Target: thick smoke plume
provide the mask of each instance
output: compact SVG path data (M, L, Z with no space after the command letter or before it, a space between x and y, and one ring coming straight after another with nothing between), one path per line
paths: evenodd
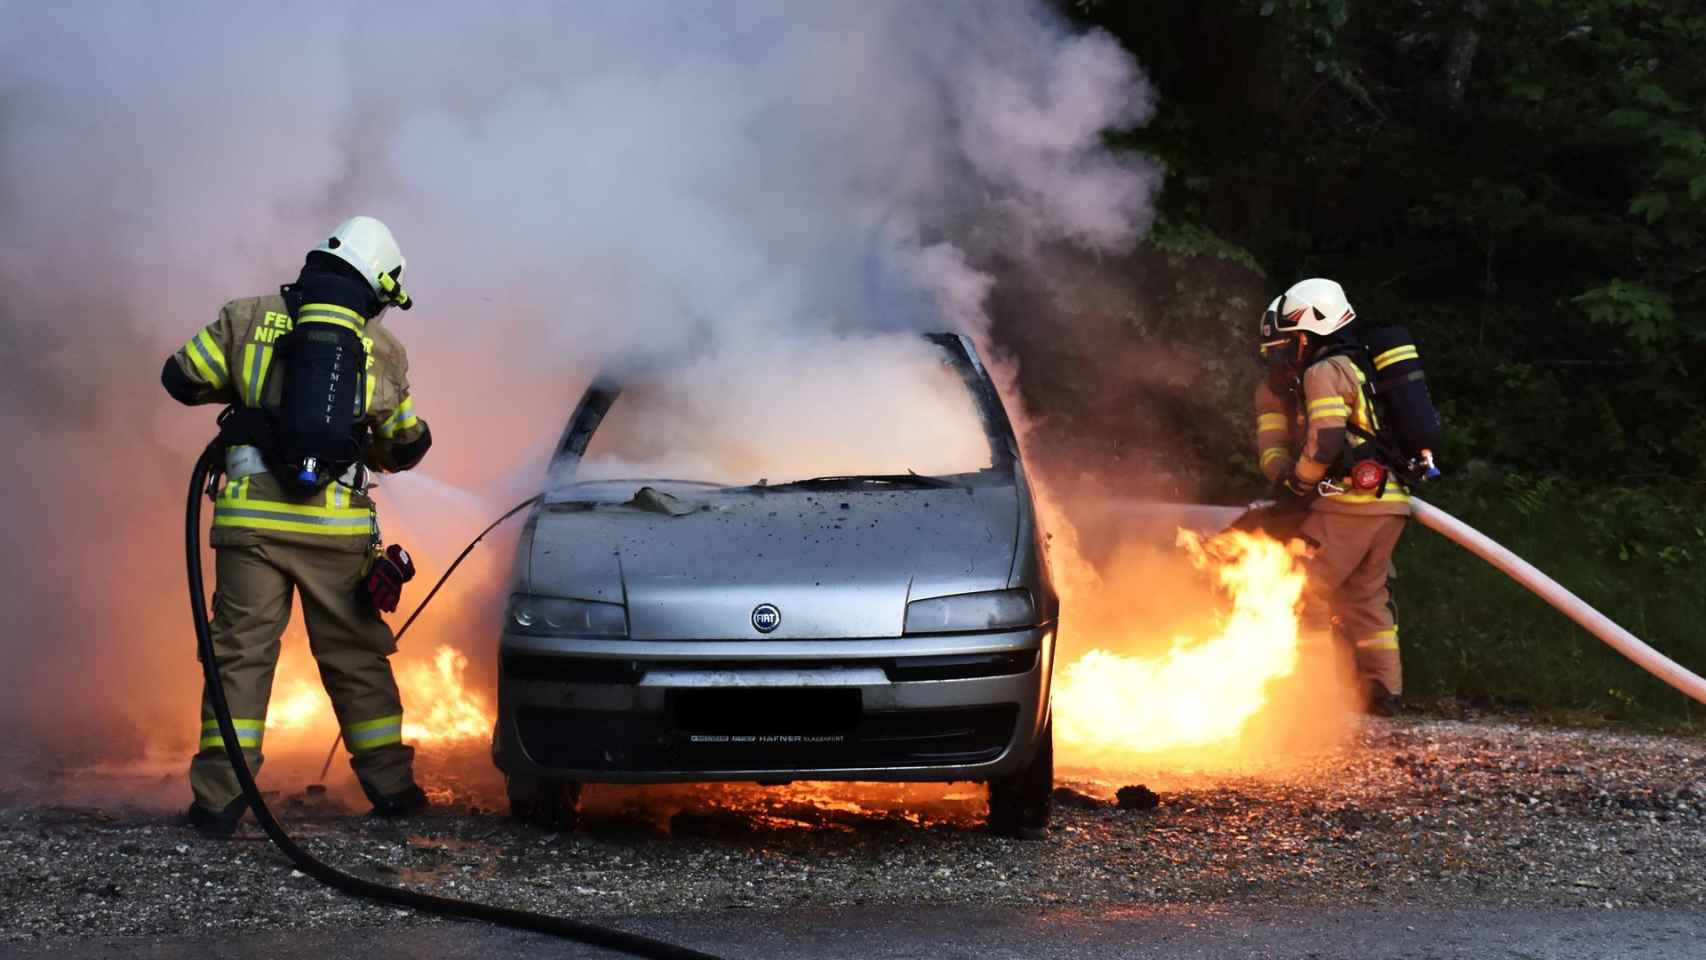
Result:
M157 387L159 363L231 298L266 292L293 278L304 252L341 218L360 211L388 220L405 247L416 310L385 317L409 347L419 407L439 441L422 477L392 479L380 497L396 528L416 531L440 565L491 510L537 486L548 447L593 368L612 362L654 367L718 357L773 338L957 327L987 339L984 305L998 279L979 264L1018 263L1046 244L1118 251L1146 230L1158 173L1143 161L1103 149L1103 131L1145 123L1154 106L1136 65L1107 35L1074 33L1040 0L933 3L504 4L0 3L0 334L8 369L0 382L0 417L11 466L0 481L10 532L3 561L0 714L93 752L124 752L152 740L183 748L194 726L197 679L178 569L183 475L211 429L211 409L184 411Z

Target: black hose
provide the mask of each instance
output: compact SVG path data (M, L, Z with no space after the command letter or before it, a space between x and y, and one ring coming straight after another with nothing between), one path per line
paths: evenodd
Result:
M515 505L494 521L471 541L467 545L444 572L426 596L395 634L395 640L400 643L404 636L462 562L480 542L496 528L515 514L539 501L544 494L537 494ZM320 781L324 781L339 746L342 742L341 729L334 739L320 775Z
M608 949L658 960L719 960L713 955L619 930L565 918L430 895L365 880L327 865L298 846L286 833L268 809L241 751L216 661L206 603L201 554L201 497L208 480L220 466L224 451L216 442L202 454L192 475L186 509L186 555L189 595L205 682L226 753L245 798L256 819L275 846L302 872L344 893L451 918L485 922L557 936Z

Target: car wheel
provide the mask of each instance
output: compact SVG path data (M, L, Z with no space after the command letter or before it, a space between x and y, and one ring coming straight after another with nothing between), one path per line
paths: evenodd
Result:
M1053 772L1052 718L1045 724L1040 742L1032 759L1027 766L1011 776L990 781L988 787L988 826L998 835L1022 839L1041 839L1045 836L1052 806Z
M512 776L507 778L506 785L512 818L557 830L573 830L578 822L581 785L577 782L564 782Z

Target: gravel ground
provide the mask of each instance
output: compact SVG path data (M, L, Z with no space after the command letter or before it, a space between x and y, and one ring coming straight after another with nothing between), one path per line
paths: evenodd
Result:
M977 827L982 805L975 786L798 785L765 789L748 786L594 789L581 830L559 835L509 822L498 810L495 780L476 753L422 755L422 773L446 801L430 815L397 825L348 814L339 796L280 795L290 829L314 853L370 878L454 896L553 912L608 916L681 911L913 903L1087 906L1215 903L1456 906L1706 907L1706 741L1439 719L1368 720L1351 745L1286 775L1150 780L1161 800L1152 810L1121 809L1110 802L1120 782L1069 780L1057 792L1056 824L1045 842L995 839ZM232 842L203 841L158 807L146 809L122 772L81 774L71 789L42 773L9 779L0 794L0 942L48 942L95 937L184 934L228 924L250 929L422 923L429 918L346 898L293 871L251 825Z

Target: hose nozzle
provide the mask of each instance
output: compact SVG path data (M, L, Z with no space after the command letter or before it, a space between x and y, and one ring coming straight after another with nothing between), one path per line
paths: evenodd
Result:
M1423 469L1422 478L1425 482L1439 478L1443 473L1435 464L1432 451L1424 448L1418 461Z

